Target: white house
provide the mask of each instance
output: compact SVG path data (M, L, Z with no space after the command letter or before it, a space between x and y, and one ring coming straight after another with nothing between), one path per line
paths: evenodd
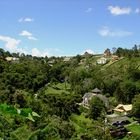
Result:
M69 62L71 58L72 57L65 57L63 61L65 62Z
M106 64L107 63L107 59L103 57L97 60L97 64Z
M20 58L12 57L6 57L5 60L8 61L18 61L19 59Z

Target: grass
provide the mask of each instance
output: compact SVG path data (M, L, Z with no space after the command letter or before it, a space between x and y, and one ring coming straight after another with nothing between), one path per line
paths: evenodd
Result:
M140 125L138 124L133 124L131 125L130 125L126 127L128 131L129 131L133 132L131 133L140 137Z
M120 140L140 140L140 125L136 124L129 124L131 125L127 125L126 128L128 131L132 132L132 134L131 135L127 135L122 139Z
M122 139L119 140L140 140L138 137L132 136L127 136L129 135L126 136Z
M65 87L65 83L60 83L56 84L52 84L48 86L46 92L45 90L46 94L64 94L62 93L70 94L70 86L67 82Z

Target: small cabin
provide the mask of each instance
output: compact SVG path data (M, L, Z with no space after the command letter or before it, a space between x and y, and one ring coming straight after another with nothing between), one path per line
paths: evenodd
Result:
M107 59L103 57L97 60L97 64L98 64L102 65L107 63Z
M119 59L119 57L117 55L113 55L112 57L112 61L120 60Z
M132 104L127 105L119 104L114 110L114 112L119 113L126 115L129 114L132 109Z

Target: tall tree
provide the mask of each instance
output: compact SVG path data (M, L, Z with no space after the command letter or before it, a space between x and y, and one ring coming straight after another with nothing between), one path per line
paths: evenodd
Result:
M105 111L105 106L102 100L101 100L97 97L93 97L90 102L90 108L89 113L89 117L93 119L93 120L97 120L100 116L101 118L102 113Z
M140 118L140 94L138 94L138 96L137 94L133 100L133 104L132 113L136 118Z

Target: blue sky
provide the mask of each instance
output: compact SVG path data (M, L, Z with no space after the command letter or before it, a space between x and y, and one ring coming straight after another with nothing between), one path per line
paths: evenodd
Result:
M31 54L35 56L54 56L62 56L82 54L83 52L88 51L92 53L101 53L107 48L119 47L128 48L132 48L136 44L140 44L140 26L139 28L140 20L140 0L126 0L128 1L120 0L1 0L0 3L0 47L11 52L23 52L27 54Z

